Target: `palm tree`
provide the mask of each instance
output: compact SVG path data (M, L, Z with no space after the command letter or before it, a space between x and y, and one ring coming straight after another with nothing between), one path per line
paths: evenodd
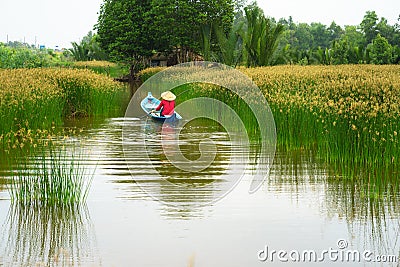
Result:
M273 57L278 45L278 40L284 30L284 26L281 24L275 24L269 19L264 17L262 25L262 33L260 42L259 61L259 66L266 66L272 64Z
M73 42L71 43L73 47L74 48L69 49L76 61L99 60L103 60L107 59L107 56L103 50L101 49L97 40L98 36L97 34L92 34L91 30L86 36L85 35L80 43L80 44Z
M241 58L242 53L242 49L241 47L242 41L239 33L242 29L243 24L241 23L231 28L230 32L226 35L222 26L218 25L214 25L213 29L220 49L220 53L221 61L225 64L231 66L236 66L239 62Z
M73 56L76 61L84 61L88 60L88 49L86 48L86 44L84 43L79 44L75 42L70 43L72 44L73 48L69 49Z
M244 41L244 48L247 58L247 66L262 66L271 65L273 62L273 57L278 45L279 38L283 32L284 28L283 24L276 24L268 18L264 16L262 9L257 6L252 5L245 8L245 15L247 23L247 31L242 31L241 35Z
M204 59L205 61L209 61L211 57L211 26L207 24L203 24L205 25L201 25L200 29L201 41L201 46L203 54Z
M258 66L260 44L261 34L262 36L263 13L261 9L257 6L249 6L245 8L245 16L247 24L247 30L241 32L242 37L244 41L244 49L246 53L247 65L248 67L253 66Z

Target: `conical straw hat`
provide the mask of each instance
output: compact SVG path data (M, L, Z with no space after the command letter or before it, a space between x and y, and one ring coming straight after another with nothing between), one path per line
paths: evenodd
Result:
M176 98L176 96L170 91L165 91L167 92L163 92L161 95L161 96L164 100L171 101L175 100Z

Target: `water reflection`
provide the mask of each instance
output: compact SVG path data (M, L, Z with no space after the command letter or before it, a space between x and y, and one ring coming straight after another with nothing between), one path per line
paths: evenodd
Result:
M89 196L89 205L103 205L90 199L106 201L112 207L124 204L123 212L134 213L139 208L138 218L146 207L159 209L156 213L160 214L160 221L150 221L161 230L165 226L164 221L174 221L175 228L200 229L192 226L204 222L205 233L212 232L214 228L237 231L222 219L223 227L218 228L218 218L237 218L245 217L249 214L254 215L243 221L243 227L262 234L272 225L294 226L287 222L293 217L275 217L269 220L277 211L263 209L263 215L257 216L260 208L271 207L264 203L274 197L280 202L287 203L283 208L293 209L290 202L297 208L296 203L310 203L308 208L315 213L313 218L300 218L294 225L305 231L304 235L312 235L315 230L307 228L313 219L312 225L321 225L321 236L336 235L335 231L343 226L348 233L349 242L358 242L351 247L370 249L376 253L398 255L400 246L400 204L399 189L396 175L390 180L376 182L364 175L366 171L356 170L361 174L350 179L330 165L323 164L312 150L298 150L288 151L283 148L278 148L270 174L257 196L259 203L254 202L254 207L247 205L249 201L247 197L235 199L231 204L225 204L224 216L217 217L213 212L218 209L218 205L205 208L197 204L206 202L220 190L229 173L229 162L232 149L236 149L224 131L219 128L201 125L188 125L185 129L173 128L163 131L160 124L150 124L138 119L117 118L94 124L81 123L88 128L82 133L82 145L99 158L85 160L84 164L97 164L92 190ZM56 262L87 265L93 262L94 267L101 265L96 249L92 224L87 208L47 208L11 206L8 214L8 218L1 229L2 234L0 266L10 262L14 265L32 265L40 261L43 265L50 265ZM180 147L184 155L193 159L200 157L198 146L201 139L212 139L218 148L213 163L204 172L192 174L180 170L167 162L167 156L159 143L160 138L171 138L166 144L172 147L166 151L174 153L176 136L184 141ZM128 158L124 155L121 135L123 126L127 124L132 128L127 140L133 149ZM174 201L186 204L177 208L153 202L151 197L140 188L145 187L164 201ZM151 164L143 159L143 153L136 144L145 137ZM286 233L272 233L271 241L293 238ZM258 158L258 147L256 142L250 145L250 157ZM326 249L325 244L316 238L314 249ZM0 189L6 193L7 180L0 178ZM99 214L97 223L102 224L108 214ZM132 221L127 221L125 225L118 225L127 229L132 229ZM167 240L175 236L170 233L159 238ZM199 253L210 253L205 244ZM164 174L161 179L152 172L155 167L155 172ZM128 243L120 242L121 250ZM253 244L255 239L249 239L247 244ZM250 172L257 164L250 164ZM191 195L190 187L197 189ZM105 232L110 231L109 227L103 227ZM188 236L176 230L184 238ZM137 247L143 246L139 239ZM116 212L116 216L126 216ZM105 257L115 257L106 253ZM124 201L115 201L116 197ZM243 206L236 204L244 202ZM106 251L109 247L105 243Z
M5 152L0 148L0 200L7 197L3 194L7 191L8 186L11 182L12 181L8 178L11 176L10 165L10 156L9 154Z
M196 206L213 201L222 190L223 184L229 180L232 146L228 134L222 131L218 131L214 128L191 124L184 127L151 123L143 123L138 127L139 122L135 122L129 129L125 126L124 151L133 181L152 197L165 203L172 203L186 208ZM196 160L199 165L192 164L195 168L201 165L201 169L195 171L183 169L177 165L178 159L171 163L171 156L179 158L179 163L188 164L184 161ZM212 143L211 150L208 145L202 146L202 140L208 140ZM145 151L140 143L145 139ZM202 165L202 163L212 162L208 165ZM146 152L148 157L146 160Z
M6 190L6 187L8 183L9 185L9 181L7 179L0 177L0 191L2 191Z
M400 213L400 197L398 192L390 190L391 184L386 185L387 192L381 192L379 196L371 192L371 183L360 178L351 180L345 178L339 179L336 178L331 180L326 191L326 197L325 204L330 216L338 216L348 222L349 230L353 236L361 236L365 237L364 243L359 245L365 249L374 248L381 254L392 255L400 255L400 223L399 219Z
M102 134L103 158L99 168L111 176L114 182L120 184L125 190L124 199L143 199L147 195L137 186L151 188L152 192L165 201L174 201L186 203L189 207L180 209L163 206L162 213L177 218L189 218L192 210L194 217L199 216L201 209L195 208L197 202L206 201L212 197L213 192L220 190L220 184L224 183L232 145L226 133L216 126L212 127L199 124L193 124L184 129L171 127L163 130L162 124L154 123L145 123L140 120L127 121L121 118L112 120L100 130ZM281 147L277 151L269 177L264 184L264 189L271 192L289 193L291 198L302 198L313 192L320 195L324 200L321 204L321 212L329 217L338 216L348 221L349 226L363 220L363 224L371 227L370 231L376 233L386 224L392 224L381 220L400 216L398 187L393 186L393 183L382 183L388 187L384 196L376 198L371 192L371 184L361 176L356 179L347 179L332 172L328 165L324 164L319 160L314 150L295 150L289 151ZM205 172L192 174L179 170L168 162L159 141L163 133L165 138L170 138L171 147L178 136L183 140L191 140L191 143L183 141L180 147L186 157L195 159L199 157L198 142L207 137L213 139L219 149L213 164ZM150 170L152 166L147 166L143 160L142 151L135 150L135 144L142 138L147 138L146 142L152 163L165 180L156 178ZM133 150L126 159L131 169L129 172L123 160L121 133L122 126L128 124L132 126L128 141ZM251 156L257 159L258 143L252 143L250 149ZM185 194L187 187L194 187L198 189L194 194ZM170 183L181 186L171 190ZM254 162L252 166L258 165Z
M303 196L314 192L322 197L318 200L320 212L328 218L338 218L347 222L350 237L357 237L364 241L360 244L355 244L356 246L373 251L382 255L400 255L400 208L400 196L397 183L390 182L377 184L371 179L366 179L361 175L365 171L361 168L353 170L353 175L360 174L352 177L339 175L330 168L320 162L313 151L298 150L294 151L285 151L281 148L277 153L271 174L266 185L267 190L289 193L291 198L301 201Z
M90 218L89 212L86 206L70 205L36 206L10 205L6 221L2 227L3 231L2 239L1 243L5 262L10 266L74 266L89 262L100 266L100 261L96 252L95 253L96 244L94 232Z
M360 246L366 249L373 246L380 254L391 255L400 255L400 188L397 173L392 170L389 166L382 170L378 170L359 163L355 163L347 165L340 163L333 163L329 165L329 176L330 178L326 192L326 205L328 210L335 211L339 217L345 219L348 223L350 232L355 236L364 236L366 240Z

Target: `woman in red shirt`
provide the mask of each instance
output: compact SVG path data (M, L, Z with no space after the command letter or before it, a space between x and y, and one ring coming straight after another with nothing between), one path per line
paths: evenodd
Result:
M170 116L174 114L175 101L176 97L172 92L168 91L161 93L162 102L157 106L158 107L154 110L159 111L162 107L161 116Z

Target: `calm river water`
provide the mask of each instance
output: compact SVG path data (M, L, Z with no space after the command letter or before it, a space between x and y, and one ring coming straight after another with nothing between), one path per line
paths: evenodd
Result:
M311 151L296 151L288 152L278 149L268 178L256 193L248 194L250 181L246 175L232 191L220 200L211 204L204 204L216 197L232 171L241 170L240 161L230 166L232 147L227 134L218 128L195 123L187 126L179 135L186 143L180 147L189 155L199 154L197 146L201 140L212 139L218 150L214 162L203 174L191 174L177 171L164 157L160 143L161 125L143 119L134 119L126 121L122 117L94 122L82 121L76 125L85 129L78 139L70 139L68 143L79 142L85 155L80 162L95 173L86 205L77 207L29 208L11 204L8 188L7 170L2 169L0 179L0 266L158 266L167 267L190 266L202 267L297 266L397 266L400 247L400 215L398 191L376 200L362 193L362 183L340 179L329 167L319 162ZM122 127L127 123L132 126L125 140L133 151L126 160L122 143ZM143 139L145 134L151 166L138 145L135 152L136 140ZM164 184L166 180L172 183L184 185L178 190L172 190ZM185 186L198 189L189 194L185 194ZM153 174L149 169L156 169L163 177ZM174 203L180 206L175 207L162 202ZM173 133L179 129L172 127L168 130Z

